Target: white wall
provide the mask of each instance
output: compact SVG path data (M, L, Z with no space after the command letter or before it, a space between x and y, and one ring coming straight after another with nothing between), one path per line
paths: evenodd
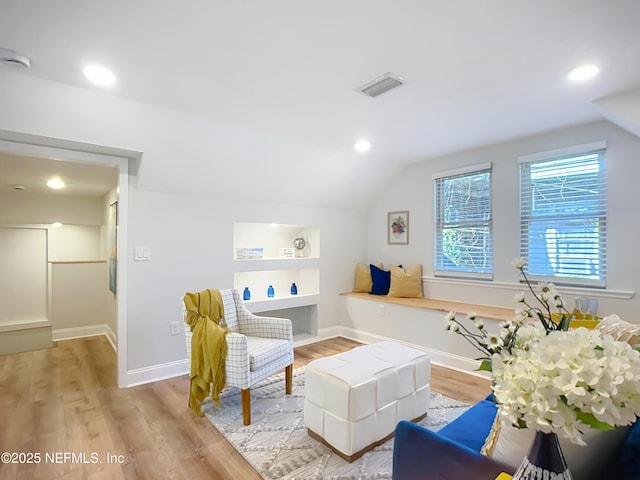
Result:
M400 263L407 265L423 263L424 286L425 294L431 297L511 307L513 294L523 288L518 283L518 272L510 264L511 260L519 256L519 188L517 156L602 140L607 141L608 208L607 231L607 288L604 292L596 289L559 289L571 304L575 295L583 295L599 298L601 314L616 313L632 322L639 323L637 313L640 308L640 300L633 293L640 290L640 256L634 251L640 231L638 216L640 209L640 198L635 194L640 173L640 139L607 122L603 121L560 130L418 163L407 167L369 211L368 255L371 262ZM493 162L494 262L494 282L440 281L433 279L434 266L433 257L433 173L484 162ZM408 246L386 245L386 211L410 210L410 242Z
M102 217L102 204L99 198L79 196L37 194L25 192L13 191L9 192L0 192L0 223L17 223L50 224L57 222L72 225L101 225Z
M87 331L86 327L103 325L107 324L106 300L105 293L108 289L108 276L107 265L104 261L99 263L85 263L51 264L51 301L52 317L51 322L56 338L65 337L65 332L60 331L66 329L67 335L74 336L81 336L83 331Z
M69 261L93 261L105 258L101 256L100 247L100 235L101 227L98 225L76 225L64 224L63 226L49 228L49 260L58 262Z
M47 319L47 250L47 232L46 228L12 227L4 227L0 223L0 265L2 269L0 275L0 326L26 322L40 322Z
M19 225L38 229L43 232L44 252L37 266L44 272L42 294L37 298L31 293L27 305L32 306L43 303L43 312L39 318L48 318L57 338L62 338L57 329L77 329L72 335L79 335L84 327L108 324L106 297L108 290L106 263L66 263L71 262L94 262L106 259L101 252L102 199L94 197L36 194L25 192L0 193L0 225ZM0 281L15 285L15 270L4 261ZM26 292L34 292L37 286L34 279L28 287L20 287ZM27 259L33 260L37 258L33 252L20 260L23 267ZM52 227L54 221L62 221L63 227ZM9 308L3 302L2 311L6 313ZM115 325L115 313L111 320Z
M129 251L125 253L132 259L134 246L147 246L151 248L151 262L130 262L128 284L129 299L128 323L129 369L139 369L147 366L185 359L184 336L169 336L169 322L181 319L179 302L185 292L213 288L232 288L234 279L233 242L233 222L256 222L311 225L320 228L321 257L320 262L320 298L318 310L318 328L322 329L344 323L348 319L339 292L352 289L355 260L362 255L365 242L366 218L362 213L344 210L224 201L210 198L173 195L148 192L130 188Z

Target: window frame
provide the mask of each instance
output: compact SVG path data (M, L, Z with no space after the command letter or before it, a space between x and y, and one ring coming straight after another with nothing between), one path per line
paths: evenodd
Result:
M606 141L600 141L547 151L518 157L519 193L519 231L519 246L520 256L526 259L525 272L530 280L551 282L558 285L593 288L606 288L607 260L607 186L606 163ZM590 278L553 275L546 275L531 273L529 269L529 252L531 248L528 231L532 215L531 210L532 196L529 192L525 198L525 187L529 191L532 184L530 166L536 164L557 160L558 161L584 156L597 153L599 166L598 171L598 181L599 209L587 218L597 218L600 227L598 245L598 258L599 278ZM574 215L557 215L555 219L567 221L585 218L584 213ZM528 174L526 180L523 170L528 167Z
M493 239L493 192L492 188L493 176L492 163L488 162L432 174L434 190L434 276L439 277L489 281L493 280L494 268ZM489 228L490 246L489 250L490 262L489 272L478 272L441 269L442 265L438 258L443 258L445 254L441 250L443 231L446 225L442 204L443 200L441 196L442 192L441 183L448 179L477 175L484 173L489 173L489 181L488 220L483 221L455 222L459 227L485 225Z

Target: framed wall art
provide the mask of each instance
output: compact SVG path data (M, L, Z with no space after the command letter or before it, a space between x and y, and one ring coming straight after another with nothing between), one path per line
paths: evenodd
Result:
M393 244L404 245L408 244L409 234L409 211L398 211L394 212L388 212L388 225L387 232L389 244Z

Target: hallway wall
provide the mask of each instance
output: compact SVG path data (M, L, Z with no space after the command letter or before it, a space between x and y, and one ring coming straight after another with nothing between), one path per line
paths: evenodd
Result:
M0 323L14 323L28 317L33 322L48 330L48 344L59 339L106 333L114 344L115 332L111 325L115 325L115 316L110 320L107 303L111 294L108 289L108 274L102 246L103 199L96 197L32 194L24 192L0 193L0 228L13 231L42 232L42 256L37 258L34 248L22 241L21 245L29 250L18 259L14 247L4 249L7 256L12 259L12 265L3 260L0 275L0 285L12 285L13 289L1 288L9 296L0 303ZM40 272L40 277L33 273L19 285L16 281L16 273L33 272ZM32 348L44 348L50 346L40 340L32 344ZM16 295L16 290L29 296L28 301ZM20 324L10 328L13 333L21 330ZM59 220L64 226L57 228L51 224ZM16 316L16 309L21 312L20 317ZM37 268L33 266L32 262L37 262ZM39 311L31 312L37 306ZM21 347L20 351L31 348Z

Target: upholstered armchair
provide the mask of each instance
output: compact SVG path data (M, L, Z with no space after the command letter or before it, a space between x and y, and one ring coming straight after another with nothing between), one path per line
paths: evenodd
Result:
M243 421L244 425L251 424L250 390L253 385L285 368L285 392L291 395L293 366L293 333L291 320L287 319L255 315L247 310L238 291L234 289L220 290L224 309L224 315L219 324L230 331L226 337L227 350L225 367L226 387L235 387L241 390ZM191 358L191 330L186 321L187 310L182 300L182 312L185 323L185 333L188 357Z

